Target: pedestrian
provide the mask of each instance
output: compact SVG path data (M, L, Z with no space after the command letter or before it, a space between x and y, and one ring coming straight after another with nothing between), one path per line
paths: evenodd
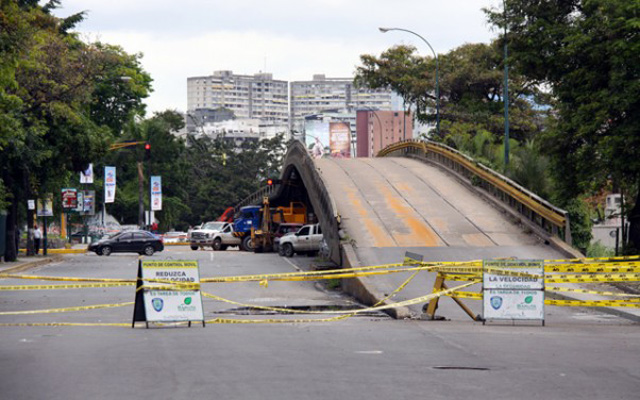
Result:
M34 247L36 256L39 252L42 235L42 233L40 229L37 224L34 224L34 229L33 233L34 237Z

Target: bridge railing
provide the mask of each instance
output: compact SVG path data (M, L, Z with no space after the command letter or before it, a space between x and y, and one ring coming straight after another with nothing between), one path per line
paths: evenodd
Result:
M295 141L289 148L285 157L284 163L285 169L284 174L286 174L291 165L295 167L297 172L301 176L308 194L312 206L322 228L323 235L329 247L329 255L330 259L338 264L341 264L340 239L338 234L340 219L335 203L326 188L321 176L316 168L313 160L309 155L307 150L301 142Z
M278 185L273 185L269 186L266 186L259 189L242 200L234 206L234 213L237 213L241 208L245 206L250 205L262 204L262 200L264 196L270 196L277 191Z
M377 157L394 156L410 157L426 160L442 166L454 172L465 179L471 184L481 188L499 202L506 206L551 235L558 236L570 245L572 241L568 212L555 206L506 177L452 148L442 144L430 141L408 140L390 145L380 151Z

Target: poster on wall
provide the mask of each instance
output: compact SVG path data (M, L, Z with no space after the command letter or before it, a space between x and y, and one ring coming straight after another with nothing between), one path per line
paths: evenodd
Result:
M105 169L105 203L112 203L115 201L116 181L116 167L110 167L106 166Z
M351 134L349 124L345 122L331 122L329 127L330 147L330 153L332 158L350 158L351 154L351 145L350 140Z
M162 210L162 195L161 180L161 176L151 176L151 200L152 204L151 207L152 211L158 211Z

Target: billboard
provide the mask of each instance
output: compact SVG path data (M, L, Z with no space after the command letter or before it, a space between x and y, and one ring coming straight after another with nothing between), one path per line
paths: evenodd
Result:
M345 122L331 122L329 128L330 156L336 158L350 158L351 154L351 133L349 124Z
M329 123L321 120L305 120L305 145L313 158L320 158L329 154Z

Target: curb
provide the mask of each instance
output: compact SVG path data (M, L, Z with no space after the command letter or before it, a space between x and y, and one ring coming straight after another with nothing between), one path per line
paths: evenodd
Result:
M7 274L11 274L19 272L23 272L33 268L62 260L62 255L56 254L37 260L25 262L21 264L1 270L0 273Z

